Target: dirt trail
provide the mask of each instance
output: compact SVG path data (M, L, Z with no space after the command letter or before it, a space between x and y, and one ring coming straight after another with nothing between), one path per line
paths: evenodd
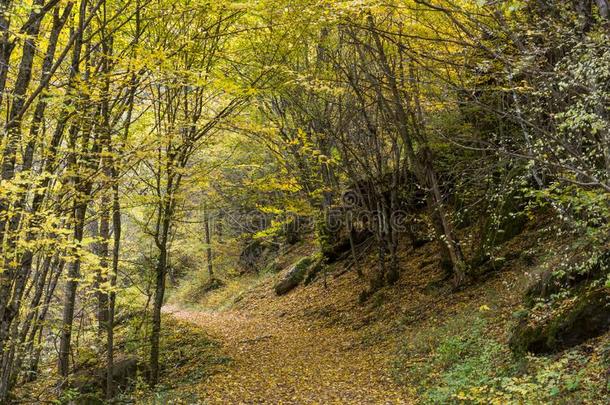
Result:
M222 351L233 360L225 371L212 376L201 386L203 398L209 398L210 403L335 404L406 404L411 403L387 375L387 353L373 345L365 348L355 343L350 333L335 328L314 326L300 320L281 316L264 316L237 311L215 312L203 312L166 307L165 311L179 319L200 326L222 344Z

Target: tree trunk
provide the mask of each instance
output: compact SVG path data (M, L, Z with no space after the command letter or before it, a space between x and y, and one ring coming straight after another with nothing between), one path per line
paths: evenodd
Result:
M74 200L73 217L74 225L73 240L75 244L73 251L73 257L68 269L68 278L66 282L58 362L58 372L63 379L62 384L67 381L70 370L69 360L71 352L71 341L77 289L80 276L80 268L81 262L79 250L83 237L87 208L89 204L93 178L83 176L83 172L95 173L99 164L100 141L95 137L92 147L88 147L93 128L92 124L93 120L83 113L82 122L78 121L73 122L69 131L69 144L70 152L68 156L68 165L72 174L71 182L74 192ZM72 64L72 70L79 73L80 59L80 53L87 9L88 0L82 0L79 15L79 33L74 50ZM80 94L80 100L84 102L77 103L84 109L87 101L87 94ZM82 161L78 161L78 154L84 149L86 158ZM90 53L87 53L87 65ZM86 74L84 80L88 79Z
M466 281L466 270L465 261L459 244L457 240L454 236L454 231L444 209L442 196L440 190L436 174L431 167L431 162L426 164L426 174L432 197L433 204L432 213L438 220L442 237L439 238L439 243L446 245L446 250L441 247L441 251L445 251L449 256L451 262L454 275L454 282L455 286L460 286Z
M112 271L110 275L110 291L108 299L108 320L106 325L107 329L107 343L106 341L107 355L106 388L106 398L110 399L114 397L113 369L114 359L114 323L116 294L114 290L118 275L118 268L120 248L121 232L121 217L117 170L113 168L113 213L112 217L113 229Z
M457 286L465 280L465 265L461 251L443 207L441 195L437 177L432 164L432 155L423 128L422 110L419 100L417 84L417 78L411 68L410 82L412 86L413 98L409 113L405 109L405 101L401 95L395 75L392 71L385 52L383 43L375 27L372 15L368 20L372 30L381 65L388 81L392 97L392 103L393 107L391 113L396 121L397 128L403 140L409 160L414 166L416 175L420 183L426 186L430 195L430 201L433 205L431 214L438 217L440 228L437 232L438 243L445 243L452 264L454 275L454 280ZM414 141L418 144L421 151L419 155L415 152ZM413 125L412 134L409 128L409 116Z
M161 321L161 309L163 304L165 288L167 265L167 245L166 241L160 247L158 263L156 269L156 286L154 298L153 311L151 342L150 365L150 385L154 387L157 385L159 377L159 360Z
M65 262L62 258L54 269L51 277L45 291L45 298L43 304L30 332L26 345L25 352L30 354L30 361L26 376L26 381L33 381L36 377L41 348L40 345L40 341L42 338L42 331L44 327L44 320L45 320L59 280L65 266ZM34 343L38 334L38 346L34 354Z
M158 223L156 234L156 241L159 252L159 256L156 268L156 285L153 304L153 308L152 331L150 339L151 344L150 363L150 385L153 387L157 385L159 378L159 360L161 321L161 310L163 305L166 281L168 254L168 239L173 211L173 196L176 190L174 187L173 176L168 173L167 195L163 197L159 204L158 214L160 219Z
M9 67L10 56L14 47L14 43L10 39L10 22L9 13L11 6L11 0L1 0L0 3L0 105L2 104Z
M204 207L204 223L205 239L206 249L207 265L208 273L210 280L213 276L213 265L212 256L211 237L209 219L209 212L206 205Z
M110 217L109 208L110 202L105 192L101 202L102 206L100 216L100 220L99 235L100 239L97 252L100 258L100 268L97 273L96 278L97 290L96 292L98 304L97 314L98 326L98 333L100 336L107 331L108 313L108 293L107 289L108 275L108 260L109 246L108 242L110 238Z
M14 208L17 213L9 220L3 214L9 211L10 202L5 198L0 198L0 253L4 248L7 252L5 261L2 265L4 270L0 275L0 319L2 323L0 330L0 357L4 352L4 348L11 324L19 310L22 292L25 285L26 277L14 263L13 254L16 246L17 238L16 234L21 220L21 207L19 203L24 199L17 195L17 204ZM26 31L28 37L24 42L22 55L12 95L12 102L9 117L9 123L5 129L7 139L4 147L0 178L5 181L11 181L15 176L15 168L18 146L22 139L21 121L16 119L16 112L21 110L32 75L32 68L36 51L35 41L38 35L42 17L32 11L30 18L32 22ZM36 0L35 5L42 5L42 0Z
M58 364L59 375L66 380L69 374L69 361L71 345L72 330L78 282L80 275L80 255L76 248L73 252L74 257L68 268L68 279L66 283L62 324L60 335L60 342ZM87 204L80 203L76 203L74 209L74 232L73 236L75 243L80 244L83 238L85 217Z

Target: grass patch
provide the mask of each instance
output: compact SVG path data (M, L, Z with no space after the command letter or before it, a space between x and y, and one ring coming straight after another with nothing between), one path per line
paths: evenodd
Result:
M169 294L168 302L178 304L183 307L188 307L200 309L204 308L208 310L226 310L241 299L246 292L258 286L270 278L274 277L274 273L269 272L260 275L254 274L249 274L236 277L224 276L222 279L222 285L217 288L210 289L210 280L207 274L203 273L195 273L182 281L178 287L172 289Z

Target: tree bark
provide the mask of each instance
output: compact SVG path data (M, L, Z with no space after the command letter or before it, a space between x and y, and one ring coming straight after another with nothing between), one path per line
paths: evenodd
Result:
M206 250L206 254L208 274L210 280L213 276L213 268L212 255L211 238L209 218L209 212L207 206L204 206L204 227Z
M77 247L72 252L74 256L68 268L68 279L66 283L62 324L60 335L60 342L58 362L58 367L59 375L67 380L69 373L69 360L71 347L72 327L73 322L78 282L80 275L80 254ZM84 226L87 204L76 202L74 208L74 231L73 236L74 242L78 245L83 240Z
M170 222L169 218L170 210L167 205L163 211L165 213L161 228L160 238L158 246L159 250L159 256L156 268L156 285L154 298L151 340L150 367L150 385L154 387L157 385L159 377L159 360L161 321L161 310L164 298L167 268L167 261L168 255L167 246Z

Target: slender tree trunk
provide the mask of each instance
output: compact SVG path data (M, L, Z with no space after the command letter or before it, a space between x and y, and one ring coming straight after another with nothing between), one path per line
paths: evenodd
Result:
M358 256L356 252L356 249L354 241L354 227L352 217L345 223L348 227L347 231L349 236L349 240L352 259L354 262L354 266L356 267L356 271L359 278L362 278L364 275L361 267L358 262Z
M388 242L390 250L390 264L388 272L386 276L386 282L390 285L396 284L400 276L400 272L398 260L398 249L399 239L398 235L399 231L396 227L396 225L392 219L397 212L396 203L397 180L393 180L395 184L390 192L390 205L389 210L386 216L386 220L388 232ZM394 176L396 176L395 172Z
M72 326L73 321L78 280L80 273L80 258L77 251L78 247L72 252L76 254L68 268L68 279L66 283L62 324L60 335L60 342L58 362L59 375L66 380L69 374L69 359L71 346ZM70 80L72 84L80 73L81 53L83 42L83 34L88 0L81 0L78 21L78 34L75 41L72 57ZM74 243L78 244L82 241L87 204L77 200L86 197L80 192L82 186L76 177L73 182L75 192L77 192L73 213L74 228L73 235ZM60 138L71 114L68 109L75 101L70 98L62 110L53 138ZM77 177L79 169L76 165L75 159L76 147L76 139L79 129L75 123L70 130L71 161L70 166ZM74 85L69 85L69 90L72 90Z
M65 262L62 258L52 270L53 270L45 291L45 298L33 325L30 333L26 341L26 345L25 352L29 354L30 360L26 374L26 381L32 381L36 378L41 349L40 345L40 341L42 338L44 323L60 277L63 272L65 266ZM36 336L38 336L38 348L34 347L36 340Z
M2 371L0 383L0 400L6 401L8 395L14 385L20 371L24 352L24 343L36 313L36 309L40 302L46 282L49 269L51 267L52 257L47 254L44 259L42 264L38 266L36 279L34 283L34 287L33 295L28 312L20 330L16 321L11 327L10 339L13 343L4 354L2 361Z
M108 280L108 259L109 249L110 229L110 202L105 192L102 198L102 206L100 216L100 221L99 234L100 238L98 254L100 258L100 268L98 271L96 279L97 289L96 293L98 304L97 314L98 326L98 333L101 337L107 331L108 313L108 288L107 284Z
M68 279L66 283L62 323L62 327L60 333L60 342L58 364L59 375L66 380L69 374L69 362L71 346L72 327L74 316L77 289L81 262L77 247L73 252L74 257L68 268ZM74 209L74 231L73 235L74 241L77 245L83 240L84 226L87 204L80 202L76 202Z
M17 195L17 205L13 207L16 212L10 220L7 214L10 206L10 201L5 198L0 198L0 253L4 246L6 260L2 264L4 270L0 275L0 318L1 322L0 333L0 355L4 354L4 347L12 321L19 311L21 298L26 279L26 275L21 272L14 263L14 257L17 240L16 233L21 220L21 209L23 208L19 202L23 201L23 196ZM9 116L9 125L5 128L7 139L3 151L1 171L0 176L3 181L11 181L15 176L15 168L18 146L22 139L21 120L14 119L17 111L21 111L32 75L32 69L36 48L35 42L39 32L42 16L37 16L33 11L30 17L32 21L26 32L28 36L24 42L22 55L17 76L12 94L11 110ZM36 0L35 5L41 6L43 0ZM5 243L1 242L6 239Z
M4 98L4 94L9 67L10 56L14 47L14 43L10 39L10 25L9 12L11 8L12 0L1 0L0 3L0 106L2 103Z
M112 38L106 35L106 8L105 3L102 8L103 15L102 24L102 38L101 73L103 77L103 85L101 93L101 104L100 109L101 121L100 126L101 150L108 153L102 156L102 168L104 176L101 186L102 190L100 220L100 243L99 247L100 267L96 280L98 287L97 295L98 303L98 332L100 337L107 331L109 294L107 288L109 263L108 262L110 231L110 213L111 207L110 194L112 189L110 182L112 178L112 156L110 118L110 96L109 92L110 86L110 63Z
M431 189L434 205L433 209L435 214L440 222L443 236L439 242L446 244L448 253L452 264L454 275L454 284L458 286L462 285L466 279L466 270L465 261L460 247L458 242L454 236L454 232L451 224L444 209L443 201L436 175L433 169L429 168L426 170L429 186ZM432 166L430 164L426 166Z
M153 314L151 340L150 367L150 385L154 387L157 385L159 377L159 360L161 321L161 310L164 298L167 268L167 238L169 230L169 218L163 220L161 238L159 245L159 256L156 269L156 286L153 304Z
M169 170L167 176L166 192L163 195L158 189L158 195L159 199L157 213L158 217L155 235L155 240L159 251L159 255L156 268L156 283L153 304L153 308L152 331L150 339L151 346L150 361L150 385L154 387L157 385L159 378L159 358L160 342L161 320L161 310L163 305L165 290L167 270L169 234L172 220L175 194L179 186L179 181L174 183L175 178L172 172L172 160L168 165Z
M108 401L114 397L115 391L113 376L114 366L114 330L115 316L116 294L115 287L117 283L119 267L119 260L122 230L121 211L119 188L119 181L120 167L114 154L116 150L113 145L112 139L110 133L107 133L107 148L110 156L108 168L112 184L112 221L113 237L112 260L112 270L109 276L110 290L108 298L108 313L106 351L107 368L106 371L106 397ZM131 124L135 95L138 79L133 72L130 81L122 143L119 147L118 155L120 155L123 146L127 140ZM136 32L134 46L137 45L141 33L140 16L140 6L137 0L136 23Z
M110 281L110 292L108 298L108 318L106 326L107 328L107 340L106 344L107 352L106 393L106 398L110 399L114 397L114 383L113 379L114 359L114 323L116 295L114 288L117 282L121 235L121 216L117 170L113 168L113 213L112 217L113 231L112 271L109 277Z
M207 265L208 273L210 280L213 276L213 266L212 255L211 238L209 218L209 212L207 206L204 206L204 229L205 235L206 251Z

